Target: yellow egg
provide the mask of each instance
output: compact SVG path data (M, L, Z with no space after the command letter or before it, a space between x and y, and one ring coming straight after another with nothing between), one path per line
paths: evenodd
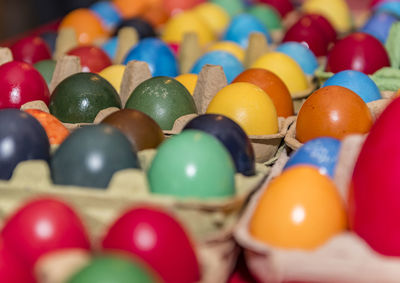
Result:
M125 66L123 65L112 65L102 70L99 74L102 77L112 84L115 89L119 92L120 92L120 88L123 76L125 70Z
M234 42L230 41L221 41L214 44L209 47L208 51L213 51L217 50L224 51L228 52L235 56L238 60L242 62L244 61L245 53L245 52L241 46Z
M243 82L231 84L225 87L217 93L210 103L206 111L208 113L222 114L232 119L240 125L248 135L267 135L276 134L278 131L278 121L275 107L269 96L260 88L254 84Z
M300 249L311 250L317 248L322 245L332 237L344 231L347 226L346 214L344 205L335 185L328 177L320 174L317 168L304 165L300 165L288 169L270 183L260 198L250 222L249 230L252 236L256 239L270 245L277 247L291 249Z
M192 96L197 83L198 77L198 75L196 74L182 74L178 76L175 79L185 86L188 91L189 91Z
M351 14L348 6L345 0L307 0L303 5L303 10L307 13L315 13L320 14L326 17L332 24L338 32L344 32L349 31L352 27L352 23Z
M215 36L210 28L197 14L192 11L186 11L177 14L170 19L166 24L164 30L162 34L162 38L165 42L170 43L179 43L182 41L184 34L190 32L196 32L199 38L200 44L205 45L214 40Z
M286 85L291 93L292 97L295 97L297 93L301 92L305 90L309 87L308 82L306 76L301 68L296 61L287 55L283 53L279 52L270 52L263 55L256 60L250 68L262 68L270 71L276 74Z
M215 34L219 35L223 33L228 25L230 20L229 14L225 10L219 6L212 3L206 2L199 5L193 10L211 29Z

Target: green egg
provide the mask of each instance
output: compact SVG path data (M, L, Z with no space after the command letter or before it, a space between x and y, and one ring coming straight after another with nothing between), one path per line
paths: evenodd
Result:
M158 76L147 80L140 84L131 94L126 104L125 108L138 110L143 112L156 121L163 130L168 130L172 129L175 120L184 115L197 113L195 103L192 96L184 86L176 80L172 78L163 76Z
M232 17L236 15L244 12L245 8L245 6L242 0L211 0L211 2L220 6L221 7Z
M49 105L50 113L57 117L61 121L65 123L92 123L99 112L104 109L111 107L121 108L121 101L117 92L110 83L100 76L93 73L77 73L65 79L56 87L51 96Z
M50 85L53 75L56 65L56 61L54 60L48 59L50 60L43 60L38 62L34 64L34 68L42 75L48 85Z
M204 199L230 197L235 194L235 183L234 179L235 169L234 164L230 155L223 145L214 137L202 131L196 130L186 130L180 134L172 137L161 144L147 174L151 191L158 194L171 195L180 198L193 198Z
M247 12L252 15L259 19L267 28L269 30L280 30L282 29L281 18L279 14L275 9L268 5L264 4L257 4L250 7Z
M160 282L155 274L142 264L126 256L118 255L103 255L95 258L86 266L80 270L69 279L66 283L153 283Z

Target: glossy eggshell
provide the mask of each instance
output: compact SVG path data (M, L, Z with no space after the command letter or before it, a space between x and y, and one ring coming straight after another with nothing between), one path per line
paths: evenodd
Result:
M348 69L362 72L366 74L372 74L381 68L390 66L389 57L383 45L379 41L379 40L370 35L365 33L358 32L350 35L338 41L328 54L328 59L326 69L329 72L336 73Z
M217 50L221 51L225 51L230 53L236 57L240 62L244 62L245 54L245 50L238 44L234 42L230 41L218 41L210 46L207 51L217 51Z
M305 102L299 111L296 126L296 136L299 141L304 143L312 139L325 136L339 139L343 139L346 135L353 134L363 134L368 133L373 123L371 112L364 101L354 92L346 88L339 86L327 86L315 91Z
M290 12L294 9L293 4L288 0L258 0L258 2L264 3L269 5L273 7L278 11L282 18L284 17Z
M112 86L112 85L100 76L92 73L77 73L63 80L55 89L52 94L49 108L51 114L55 116L61 121L65 123L92 123L99 112L104 109L111 107L121 108L121 101L117 92Z
M50 166L52 179L55 184L80 186L96 188L107 188L108 185L114 173L121 170L131 168L140 168L139 162L136 152L132 151L132 146L128 139L118 130L110 125L100 124L100 125L84 127L73 132L58 148L51 159Z
M345 231L347 223L344 203L341 198L333 181L328 177L320 174L317 168L304 165L291 168L284 172L269 183L267 188L261 196L250 221L249 230L252 236L259 241L263 242L272 246L287 249L293 249L314 250L328 241L334 236Z
M156 148L162 143L164 139L164 135L159 125L150 117L144 113L140 111L132 109L124 109L111 114L106 117L101 123L108 124L117 128L128 138L132 145L133 151L140 151L146 149Z
M337 162L339 157L339 153L341 145L340 141L336 139L327 137L322 137L311 140L306 143L291 155L289 160L285 165L284 170L300 164L311 165L317 167L320 173L328 176L332 178L334 177Z
M7 108L19 108L24 104L31 101L40 100L48 105L50 96L49 90L45 80L37 70L32 66L26 63L16 61L12 61L0 66L0 109Z
M17 109L4 109L0 111L0 179L6 180L10 178L14 169L19 162L27 160L37 159L49 161L50 157L50 145L45 131L38 121L30 115Z
M121 14L116 7L111 1L100 1L96 3L95 3L90 6L90 10L97 14L101 20L105 29L107 30L111 30L115 28L120 22L122 18Z
M253 147L247 135L239 125L226 116L214 114L203 114L193 119L184 126L183 130L187 130L191 129L203 131L217 138L225 147L229 152L235 164L237 172L241 173L247 176L255 175L255 159Z
M176 77L174 78L178 81L189 91L192 96L193 94L198 80L198 76L197 74L193 74L187 73L188 74L183 74Z
M102 242L102 246L104 250L120 250L129 252L139 257L155 270L165 282L196 282L200 280L200 269L192 243L182 226L173 217L158 209L145 207L138 207L129 210L112 224Z
M362 98L365 103L368 103L382 98L380 91L375 82L362 72L351 70L342 71L337 73L326 81L323 86L327 86L336 85L348 88L357 94Z
M35 283L35 281L30 270L27 267L20 259L1 242L0 247L0 282L26 283Z
M323 36L326 37L327 41L331 43L332 42L336 42L337 37L337 33L335 29L331 23L327 18L322 15L317 13L318 14L309 13L311 14L306 14L301 17L301 19L309 19L320 28L323 32Z
M278 76L271 72L267 70L259 68L249 68L234 79L233 83L240 82L246 82L251 83L259 87L271 98L276 110L278 117L286 117L294 115L293 102L290 93L288 89L284 83Z
M274 8L269 5L263 4L255 4L251 6L250 6L247 12L252 15L259 19L267 28L269 30L281 30L282 28L281 18L280 16Z
M33 64L37 62L42 60L51 59L51 52L47 44L41 37L37 36L32 36L28 37L21 39L15 43L10 47L13 57L13 59L17 61L21 61L26 63Z
M90 72L97 73L101 71L112 64L111 60L105 52L101 48L94 46L79 46L67 52L68 55L76 56L80 58L83 73L84 72Z
M85 228L76 213L67 204L55 199L43 198L30 201L8 218L2 230L1 235L5 246L15 253L17 257L25 262L29 267L33 267L34 263L43 255L49 252L62 249L74 248L90 250L90 243Z
M185 87L180 83L174 79L169 77L153 77L140 84L131 94L124 108L139 110L148 115L157 122L160 127L164 130L168 130L172 129L175 120L182 116L189 114L197 113L196 106L192 97Z
M125 65L112 65L99 72L98 74L105 79L110 83L111 83L115 90L119 93L121 88L121 85L123 77L126 67Z
M244 12L245 10L245 6L243 1L241 0L212 0L209 2L211 2L221 7L232 17Z
M210 28L216 35L222 34L228 25L231 19L228 13L224 9L217 5L209 2L205 2L195 7L194 11Z
M178 75L178 64L173 51L169 48L167 44L160 40L156 38L147 38L142 40L135 46L129 51L124 60L124 64L126 64L130 61L135 60L147 62L151 72L153 76L169 76L174 77Z
M157 278L158 276L144 264L139 259L135 259L124 254L112 253L107 253L105 254L101 254L92 259L88 265L79 270L68 279L65 283L108 283L112 282L125 283L153 283L162 282Z
M364 25L361 29L361 31L369 34L375 37L379 40L384 44L389 34L390 29L393 24L398 21L398 17L395 16L389 13L379 12L381 13L376 13L369 18L369 19Z
M297 42L285 42L277 47L275 51L281 52L289 56L295 60L300 66L304 72L308 75L314 75L315 72L319 65L316 57L312 51L308 47L301 43Z
M47 60L43 60L38 62L34 64L34 68L40 73L45 80L48 86L50 85L52 79L56 64L56 61L51 59Z
M163 143L158 149L157 153L152 162L150 168L147 173L150 191L157 194L170 195L179 198L192 198L203 199L231 197L235 194L235 166L229 153L220 141L211 135L199 130L187 130L173 137Z
M400 204L400 192L399 194L400 180L397 175L400 169L400 150L398 146L400 139L400 134L399 127L397 122L400 109L400 99L396 98L385 110L379 117L372 128L362 147L353 172L351 184L349 187L349 220L351 229L367 242L375 251L388 256L400 256L400 226L398 225L400 216L399 206Z
M130 27L134 28L137 32L140 40L141 39L142 39L150 37L156 37L157 35L152 25L147 21L141 18L137 17L133 17L133 18L122 20L124 21L120 22L115 31L114 33L115 37L121 29L125 27Z

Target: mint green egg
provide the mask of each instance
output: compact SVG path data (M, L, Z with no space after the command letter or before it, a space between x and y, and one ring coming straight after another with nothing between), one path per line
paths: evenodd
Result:
M234 179L235 169L234 164L230 155L223 145L214 137L204 132L197 130L186 130L180 134L172 137L166 141L160 146L147 174L151 192L158 194L169 195L181 198L190 198L205 199L230 197L235 194L235 183Z
M247 12L252 15L259 19L267 28L269 30L281 30L282 28L281 18L278 12L273 8L269 5L265 4L257 4L250 7Z
M244 12L245 8L245 6L242 0L211 0L211 2L221 7L232 17L236 15Z

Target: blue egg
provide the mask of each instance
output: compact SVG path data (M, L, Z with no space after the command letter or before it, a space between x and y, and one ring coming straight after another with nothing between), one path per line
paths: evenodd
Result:
M380 4L379 4L375 7L375 11L378 12L386 12L397 16L400 17L400 2L398 1L387 1Z
M133 60L143 61L148 63L151 72L153 76L165 76L174 77L178 75L178 64L173 52L168 45L159 39L155 38L145 38L129 51L123 63L126 64L130 61Z
M289 56L297 62L305 73L309 75L313 75L315 71L318 67L318 63L317 59L312 51L304 45L298 42L285 42L277 47L276 51L284 53Z
M101 46L102 50L110 57L108 58L114 59L116 55L118 42L118 38L117 37L113 37L111 38Z
M333 85L345 87L351 90L360 96L366 103L377 100L382 98L379 90L377 86L373 80L363 73L358 71L352 70L346 70L335 74L335 75L330 78L324 83L323 87L327 86L331 86Z
M226 40L236 42L244 48L248 47L248 41L250 34L254 32L258 32L264 34L268 40L269 43L271 43L272 39L266 27L262 22L252 15L248 14L239 14L232 19L224 35L223 40Z
M121 15L115 6L109 1L100 1L90 6L90 10L97 14L100 17L103 24L107 30L111 30L117 26L120 22L122 20L122 16Z
M284 170L293 166L298 165L305 164L314 166L318 168L321 174L329 176L333 178L334 177L335 169L338 160L341 143L340 141L334 138L326 137L322 137L311 140L304 144L302 147L292 154L289 160L285 165Z
M213 65L220 65L223 69L227 79L228 83L231 83L238 75L244 71L244 68L242 64L235 56L228 52L222 51L213 51L205 54L196 61L196 62L189 73L199 74L204 65L208 64Z
M383 12L378 12L380 13L375 13L366 23L362 28L361 31L369 34L375 37L383 43L385 43L390 31L392 24L398 21L397 17L389 13Z

